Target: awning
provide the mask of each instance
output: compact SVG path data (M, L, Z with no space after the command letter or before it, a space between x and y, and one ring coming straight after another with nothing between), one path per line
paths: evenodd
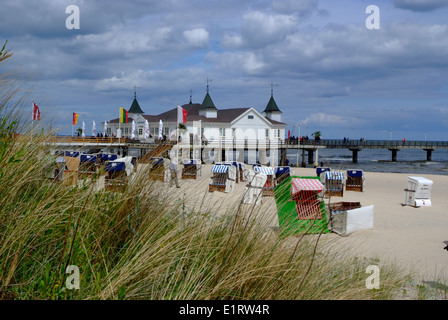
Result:
M103 161L112 161L117 159L119 157L115 154L98 154L98 158Z
M290 173L290 167L286 166L281 166L283 167L275 167L274 170L276 175Z
M105 171L107 172L111 172L124 171L125 169L125 162L111 162L113 161L106 163Z
M347 176L350 177L362 177L363 175L363 171L361 170L353 170L349 169L351 170L347 170Z
M344 178L344 173L342 172L327 171L326 174L326 179L339 180L343 180Z
M258 167L254 167L254 171L257 172L264 173L262 174L269 175L274 175L274 169L271 167L266 167L256 166Z
M214 173L226 173L228 171L229 167L228 165L214 165L212 168L211 172Z
M90 154L82 154L80 158L80 161L83 162L95 162L97 158L96 155Z
M65 151L64 155L68 157L77 157L79 156L79 152L69 151Z
M291 194L295 194L301 191L315 191L319 192L323 191L324 187L320 181L321 180L315 179L314 179L293 178L291 182Z

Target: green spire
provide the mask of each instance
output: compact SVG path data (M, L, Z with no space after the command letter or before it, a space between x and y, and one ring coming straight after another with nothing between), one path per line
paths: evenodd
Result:
M274 111L281 112L278 107L273 97L273 95L271 95L271 97L264 111L262 112L272 112Z
M216 109L216 108L208 92L207 92L205 97L202 103L201 108L202 109L211 108Z

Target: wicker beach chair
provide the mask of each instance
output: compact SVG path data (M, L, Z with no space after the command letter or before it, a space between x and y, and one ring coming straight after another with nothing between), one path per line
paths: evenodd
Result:
M262 200L262 195L263 187L266 183L267 177L265 174L251 170L247 174L248 183L245 188L245 194L244 192L243 202L249 204L259 204Z
M348 171L347 169L347 174L346 187L345 185L346 191L356 191L363 192L364 181L365 179L362 170L355 170L349 169Z
M197 179L201 176L202 170L202 166L200 160L196 159L184 159L183 162L183 166L181 178L184 179Z
M266 183L263 187L263 196L274 196L274 191L276 184L274 168L272 167L258 166L254 166L254 171L257 172L265 174L267 177Z
M344 173L339 171L326 171L325 174L325 195L328 196L338 196L343 197L344 187Z
M224 165L218 165L214 164L211 170L212 175L209 181L209 192L217 191L224 192L228 193L233 191L235 186L236 170L234 166L228 165L222 164Z

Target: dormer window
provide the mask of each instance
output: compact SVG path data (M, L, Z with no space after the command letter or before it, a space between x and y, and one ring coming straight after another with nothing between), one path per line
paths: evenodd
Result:
M253 115L248 115L248 119L252 119L250 120L254 119L254 116Z

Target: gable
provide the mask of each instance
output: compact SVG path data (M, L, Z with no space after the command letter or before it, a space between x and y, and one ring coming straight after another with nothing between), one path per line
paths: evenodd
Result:
M272 125L269 121L253 108L249 108L243 113L231 122L231 125L241 126L248 127L253 126L262 127L271 127Z

